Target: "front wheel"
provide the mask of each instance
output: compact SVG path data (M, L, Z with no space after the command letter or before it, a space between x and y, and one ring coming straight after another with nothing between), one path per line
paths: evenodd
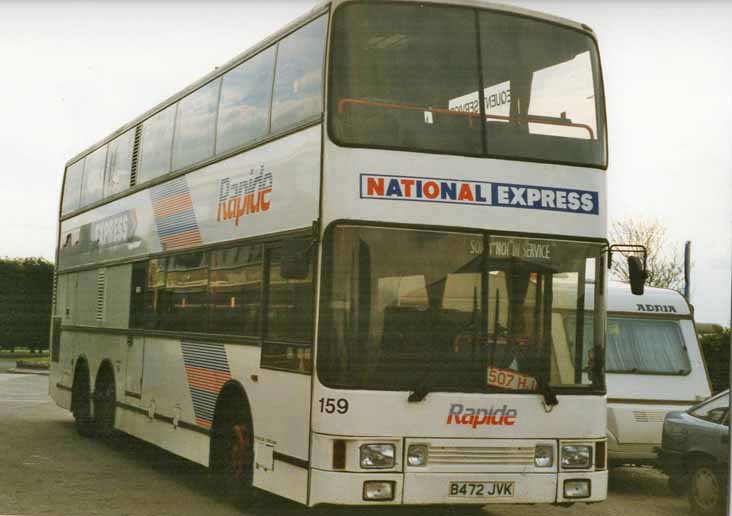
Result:
M241 403L227 408L220 414L215 423L212 435L213 440L212 453L212 468L218 488L239 507L247 507L253 503L255 496L256 490L253 486L253 467L254 463L253 442L253 430L251 419L245 406Z
M689 499L691 506L693 512L700 516L716 516L724 514L725 506L725 486L723 474L719 468L713 463L704 461L695 464L689 477Z

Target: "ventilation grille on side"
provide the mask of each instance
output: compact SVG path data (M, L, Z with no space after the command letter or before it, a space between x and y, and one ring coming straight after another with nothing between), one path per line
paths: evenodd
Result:
M634 410L633 415L636 422L643 423L663 423L666 413L663 411L654 411L638 410Z
M54 272L53 278L52 293L52 304L53 310L52 308L53 315L57 315L58 311L57 304L57 297L58 279L58 275Z
M132 159L130 179L130 187L137 185L137 176L140 153L140 147L142 127L141 125L137 125L135 130Z
M106 288L105 269L99 269L97 277L97 285L96 308L96 320L100 322L104 320L105 296L105 286Z

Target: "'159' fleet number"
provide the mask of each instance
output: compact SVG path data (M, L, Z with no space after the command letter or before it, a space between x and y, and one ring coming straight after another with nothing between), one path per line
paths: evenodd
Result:
M321 413L334 414L332 413L344 414L348 412L349 408L349 404L347 399L341 398L336 399L334 398L319 398L320 411Z

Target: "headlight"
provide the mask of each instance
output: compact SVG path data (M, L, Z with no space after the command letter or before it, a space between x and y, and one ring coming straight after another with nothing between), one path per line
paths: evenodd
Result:
M408 449L407 460L408 465L411 466L417 467L426 465L428 460L428 446L421 444L415 445L410 445Z
M553 466L553 446L549 444L539 444L535 446L535 451L534 462L536 467L541 467L541 468Z
M589 498L591 495L591 485L589 479L577 479L573 480L566 480L564 483L564 498L572 499L583 498Z
M369 469L390 468L394 466L395 448L393 444L365 444L360 446L360 464L362 468Z
M395 481L365 481L363 487L363 499L367 501L390 501L394 500L395 488Z
M590 468L592 461L592 446L588 445L568 444L561 447L561 466L565 469L585 469Z

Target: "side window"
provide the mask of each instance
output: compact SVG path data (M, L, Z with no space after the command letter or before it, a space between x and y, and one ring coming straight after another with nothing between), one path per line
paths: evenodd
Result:
M80 199L81 187L84 165L84 159L81 159L68 167L66 171L62 205L62 214L66 214L79 208L80 204Z
M237 335L254 336L260 335L261 292L262 286L262 249L260 245L235 247L211 252L210 297L210 315L209 332Z
M322 112L322 82L327 16L322 16L287 37L279 43L273 95L271 131L275 132L296 124Z
M135 129L132 129L119 136L109 143L108 148L104 193L105 197L111 196L121 192L130 187L130 180L132 161Z
M153 259L148 262L147 269L146 279L144 287L142 326L148 329L156 329L160 327L161 314L165 308L165 274L166 258L160 259Z
M175 255L168 258L163 309L161 316L161 329L180 331L202 332L206 330L207 308L208 267L205 252L196 252L187 254Z
M211 157L214 152L215 123L221 80L219 79L207 84L190 94L179 102L173 150L173 171Z
M691 411L691 415L707 421L721 424L725 419L729 406L729 395L726 393L719 396Z
M281 256L281 251L278 247L267 251L267 283L266 338L279 341L289 341L308 342L312 341L313 319L313 298L312 269L306 279L283 279L280 272Z
M106 162L107 146L98 149L86 157L84 176L81 198L81 207L89 205L102 199L105 167Z
M130 322L129 324L131 328L143 328L145 320L146 300L146 292L147 270L148 262L146 261L132 263L130 303Z
M169 172L171 164L171 150L173 134L173 127L176 109L176 105L172 105L145 121L142 126L141 156L138 177L138 184Z
M275 46L272 46L225 74L223 78L217 133L216 153L221 153L262 137L268 133L269 125L269 114L275 58Z

